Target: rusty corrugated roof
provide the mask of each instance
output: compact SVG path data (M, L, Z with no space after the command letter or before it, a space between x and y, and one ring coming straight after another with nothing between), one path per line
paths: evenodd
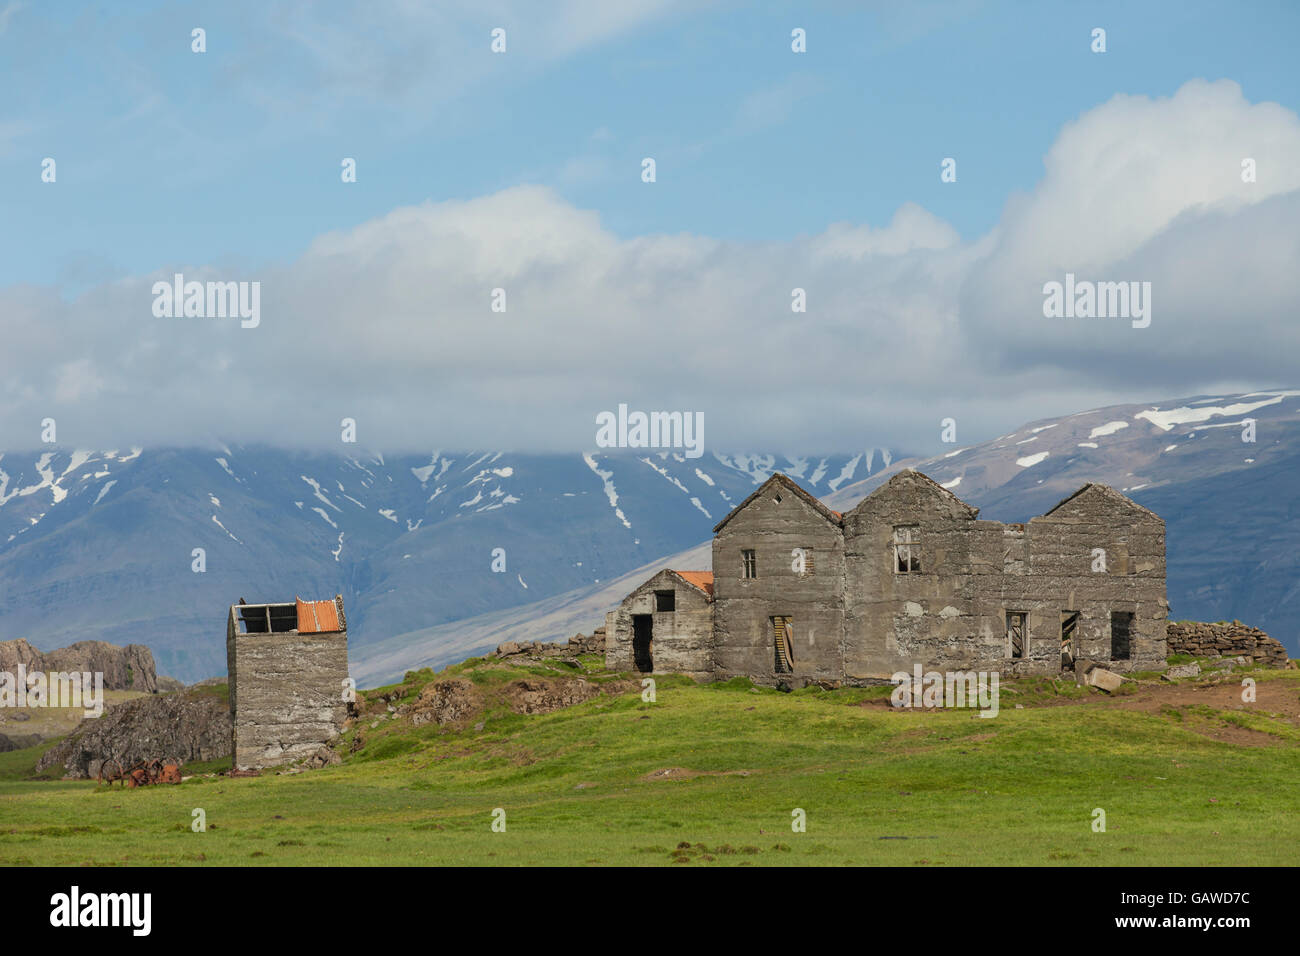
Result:
M693 586L704 592L711 598L713 597L714 583L714 575L712 571L681 571L675 570L673 572Z
M341 631L337 606L334 600L305 601L296 597L297 625L298 633L324 633Z

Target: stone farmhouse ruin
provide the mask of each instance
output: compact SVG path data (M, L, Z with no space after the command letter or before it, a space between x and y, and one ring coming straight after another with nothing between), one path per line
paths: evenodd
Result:
M607 664L612 670L690 674L699 679L724 680L741 675L766 685L859 685L885 683L899 671L997 671L1008 674L1054 674L1087 660L1120 672L1163 665L1166 655L1165 526L1161 518L1108 486L1089 482L1046 513L1020 525L978 519L978 511L926 476L910 469L897 473L844 515L831 510L785 475L776 473L714 528L712 572L663 570L635 590L605 619Z
M310 756L338 735L347 716L349 695L346 619L341 595L328 600L253 605L242 603L230 607L227 630L227 653L229 700L233 729L233 764L240 770L280 765Z

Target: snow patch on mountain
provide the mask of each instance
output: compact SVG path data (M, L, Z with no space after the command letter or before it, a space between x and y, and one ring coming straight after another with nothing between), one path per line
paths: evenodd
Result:
M117 484L117 480L115 479L107 482L105 484L100 490L91 507L97 506L113 486ZM213 502L219 504L214 498Z
M603 471L598 467L595 457L589 453L583 453L583 460L591 470L603 482L603 488L611 506L614 510L615 514L625 527L631 530L632 526L618 505L619 498L612 479L613 471Z
M843 466L839 475L827 483L829 488L833 491L837 490L845 482L851 479L855 473L858 465L863 456L860 454L855 456Z
M1175 425L1197 422L1204 422L1211 417L1243 415L1260 408L1281 403L1284 398L1298 393L1292 392L1252 394L1271 394L1271 397L1263 401L1252 403L1238 403L1222 406L1191 407L1185 406L1164 411L1157 409L1145 410L1134 415L1135 419L1145 419L1165 431L1171 430Z
M1127 422L1123 421L1112 421L1105 424L1093 428L1088 437L1093 439L1110 435L1122 429L1129 427Z

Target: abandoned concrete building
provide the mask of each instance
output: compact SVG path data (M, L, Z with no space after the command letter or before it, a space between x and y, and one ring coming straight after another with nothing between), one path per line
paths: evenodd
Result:
M228 688L233 730L233 758L236 769L253 769L283 764L310 756L338 735L347 716L349 693L346 619L341 595L329 600L253 605L242 603L230 607L227 631Z
M977 510L923 474L909 469L894 475L844 515L831 510L783 474L775 474L713 529L712 572L663 570L630 594L606 619L607 665L615 670L690 674L700 679L723 680L742 675L764 685L877 684L920 664L925 670L1055 674L1085 659L1122 672L1162 664L1166 655L1165 527L1161 518L1108 486L1089 482L1045 514L1020 525L978 519Z

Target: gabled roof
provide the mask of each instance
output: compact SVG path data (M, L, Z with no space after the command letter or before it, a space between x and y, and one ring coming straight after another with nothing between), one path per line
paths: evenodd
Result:
M833 525L840 527L842 515L826 507L819 500L782 473L776 472L754 492L738 505L714 527L713 532L717 533L737 514L762 495L775 483L796 494Z
M1120 501L1143 513L1159 520L1159 516L1109 485L1097 482L1088 482L1044 513L1043 518L1050 515L1084 493L1094 489L1107 496Z
M682 571L669 569L676 575L688 584L702 591L712 600L714 590L714 575L712 571Z
M978 515L979 509L969 504L925 474L912 468L903 468L876 488L856 505L854 510L860 508L863 503L880 494L886 489L896 485L903 480L920 479L941 495L953 501L969 512L972 519Z

